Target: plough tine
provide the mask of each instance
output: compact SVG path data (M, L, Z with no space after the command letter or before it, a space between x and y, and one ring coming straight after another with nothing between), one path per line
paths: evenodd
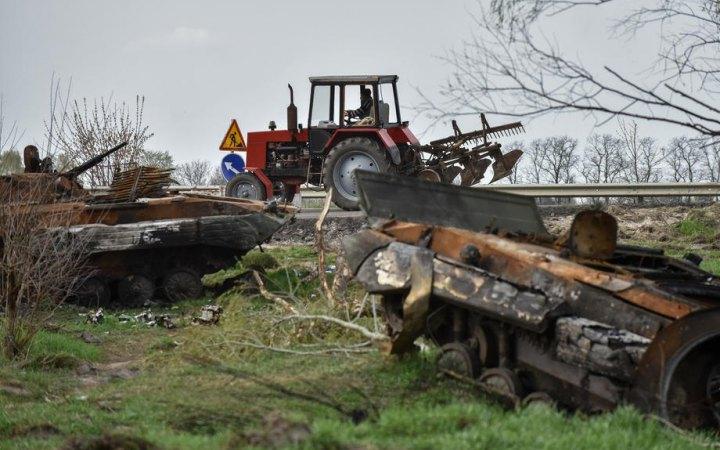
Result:
M494 174L490 182L490 184L511 174L514 167L523 153L521 150L517 149L511 151L506 154L499 157L492 165Z

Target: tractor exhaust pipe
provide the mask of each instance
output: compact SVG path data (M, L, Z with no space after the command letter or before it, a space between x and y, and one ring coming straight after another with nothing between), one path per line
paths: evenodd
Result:
M290 93L290 103L287 109L287 126L288 130L292 131L293 133L297 131L298 122L297 121L297 109L294 103L294 94L292 86L289 83L288 86Z

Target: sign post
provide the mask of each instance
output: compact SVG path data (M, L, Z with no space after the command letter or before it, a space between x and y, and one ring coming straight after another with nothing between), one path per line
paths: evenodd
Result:
M224 156L221 162L221 170L225 180L229 182L237 175L245 171L245 160L243 156L246 155L246 145L241 131L236 120L233 119L220 145L219 149L233 152ZM237 150L241 154L233 153Z
M246 146L241 132L236 120L233 119L222 141L220 146L220 150L234 151L239 150L245 150Z

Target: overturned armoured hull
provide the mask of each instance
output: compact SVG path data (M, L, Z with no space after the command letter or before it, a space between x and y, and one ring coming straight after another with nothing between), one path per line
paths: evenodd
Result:
M617 225L613 217L597 210L578 214L568 235L558 238L548 235L530 198L384 175L357 172L362 204L373 227L344 240L345 254L357 280L370 292L382 295L390 340L387 351L397 354L413 350L416 338L425 337L441 347L438 365L447 373L472 379L512 402L552 401L585 411L604 411L627 402L685 428L720 427L720 281L691 262L666 256L660 251L616 244ZM422 205L410 200L422 194Z

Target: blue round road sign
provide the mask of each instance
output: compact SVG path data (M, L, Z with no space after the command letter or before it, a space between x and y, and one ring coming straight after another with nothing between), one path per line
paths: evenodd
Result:
M229 153L222 159L221 164L221 169L224 177L228 182L237 175L245 171L245 162L241 155L234 153Z

